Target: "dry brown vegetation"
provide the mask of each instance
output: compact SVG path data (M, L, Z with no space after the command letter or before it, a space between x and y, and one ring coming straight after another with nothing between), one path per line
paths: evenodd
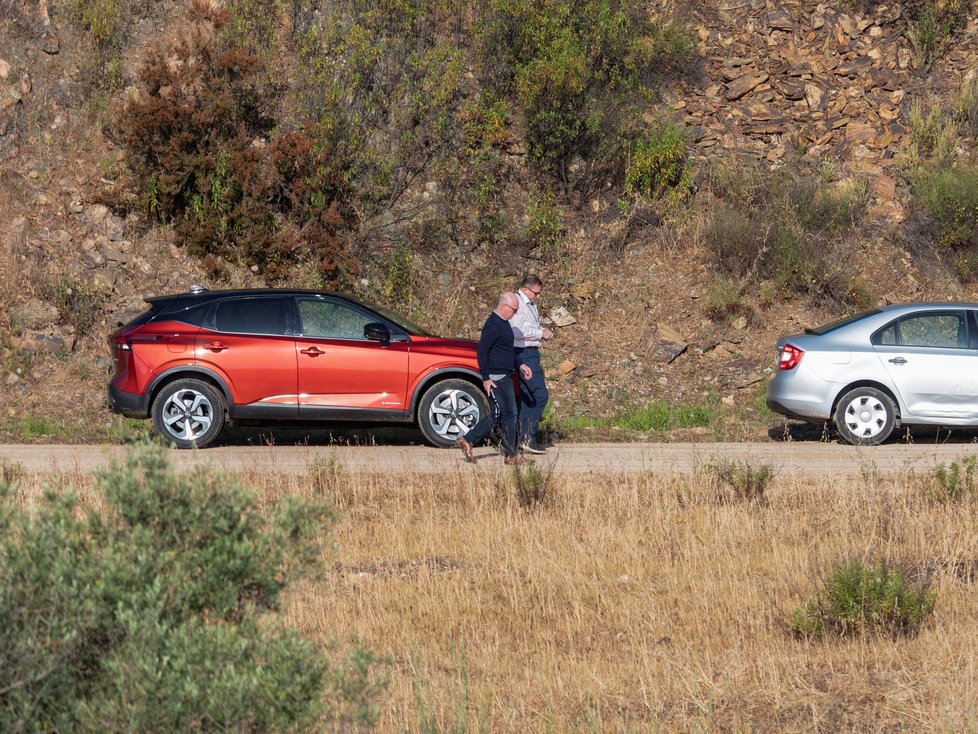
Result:
M932 477L910 474L883 476L871 472L846 480L774 476L766 487L766 503L718 501L711 475L551 476L550 501L526 510L503 488L512 486L512 476L458 473L391 481L388 476L353 474L334 462L311 467L307 476L240 476L268 502L286 494L331 497L341 513L322 575L298 588L288 601L287 619L307 637L323 641L360 639L392 661L380 729L391 731L972 731L978 729L978 610L974 602L978 570L977 502L935 502ZM886 558L933 572L937 610L916 637L804 640L791 635L786 621L836 562L851 558ZM40 481L61 485L62 479L22 477L21 498L36 496ZM69 477L85 501L97 503L90 477Z

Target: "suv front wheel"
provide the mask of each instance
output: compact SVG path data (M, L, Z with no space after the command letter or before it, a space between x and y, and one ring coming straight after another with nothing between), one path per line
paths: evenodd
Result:
M420 402L418 410L418 425L426 440L436 447L453 447L459 436L465 435L489 410L488 398L483 391L471 383L460 379L446 379L436 383L426 391Z
M155 431L168 442L175 444L179 448L201 448L213 442L222 429L224 421L224 405L222 396L209 384L200 380L186 378L177 380L165 386L157 395L152 406L152 415Z

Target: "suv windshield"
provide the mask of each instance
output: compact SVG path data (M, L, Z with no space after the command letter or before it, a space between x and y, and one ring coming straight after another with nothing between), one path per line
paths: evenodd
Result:
M411 335L430 337L435 335L422 327L398 314L393 312L382 306L366 301L360 301L365 305L383 316Z
M876 308L868 311L862 312L816 327L810 327L805 329L805 334L822 335L828 333L842 327L860 320L867 317L880 313L881 309Z

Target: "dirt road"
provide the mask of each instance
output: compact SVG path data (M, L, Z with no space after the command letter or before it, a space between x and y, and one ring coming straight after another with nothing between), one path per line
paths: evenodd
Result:
M898 472L911 468L927 472L937 465L978 455L978 443L919 444L896 444L863 448L817 442L766 443L569 444L552 447L546 456L535 457L537 466L557 473L596 474L649 472L685 474L726 459L758 467L767 464L780 474L816 473L824 475L857 475L870 471L883 473ZM170 451L172 462L182 468L206 465L226 471L305 473L312 461L334 459L345 471L396 474L460 471L499 472L505 468L494 449L482 446L475 451L480 463L474 466L463 462L460 451L435 449L419 446L221 446L198 451ZM127 449L122 446L98 445L0 445L0 462L14 464L31 473L93 471L123 457Z

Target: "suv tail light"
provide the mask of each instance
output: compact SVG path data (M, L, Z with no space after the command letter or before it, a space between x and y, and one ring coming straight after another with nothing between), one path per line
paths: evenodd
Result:
M778 369L783 370L790 370L796 367L800 362L804 354L804 351L790 344L786 344L781 351L778 363Z

